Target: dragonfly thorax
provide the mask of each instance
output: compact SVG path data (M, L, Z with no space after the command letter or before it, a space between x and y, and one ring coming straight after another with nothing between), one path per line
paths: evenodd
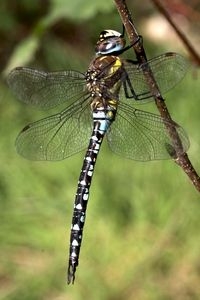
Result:
M90 93L92 98L97 97L101 98L106 99L118 98L118 92L122 82L121 80L124 72L123 64L120 58L116 56L101 56L94 59L91 63L86 74L86 83L88 90Z

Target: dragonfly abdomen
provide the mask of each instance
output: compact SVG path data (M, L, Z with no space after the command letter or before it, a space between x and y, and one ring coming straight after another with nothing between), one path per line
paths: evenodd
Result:
M77 191L75 199L73 216L72 221L70 241L69 259L68 274L68 283L73 283L75 278L76 267L78 266L79 255L82 239L87 206L89 195L89 191L92 179L94 169L97 158L104 136L106 132L110 126L113 120L113 114L110 115L110 110L106 111L100 109L93 112L93 117L94 125L91 137L89 142L88 149L84 158L83 164L78 183Z

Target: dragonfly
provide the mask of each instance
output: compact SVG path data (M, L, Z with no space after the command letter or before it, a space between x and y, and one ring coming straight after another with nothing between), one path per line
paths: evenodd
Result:
M19 134L15 144L18 153L29 160L44 160L49 161L62 160L87 148L85 154L75 197L71 229L69 251L69 260L67 276L67 284L74 283L76 270L79 263L79 258L90 188L95 166L101 145L105 135L111 151L128 159L143 161L174 158L178 149L182 154L189 149L189 140L183 128L173 121L166 120L158 115L135 108L135 104L153 100L153 95L144 74L144 69L149 68L152 73L160 91L164 93L173 88L184 76L188 68L188 61L179 54L173 52L165 53L142 64L121 57L121 54L131 47L126 45L124 35L117 31L108 29L101 32L95 47L95 55L85 73L69 70L65 71L47 72L24 67L18 67L12 70L8 76L8 84L16 97L23 102L45 110L50 109L62 104L67 106L60 112L26 125ZM181 148L177 149L177 145L170 136L169 129L177 131L181 144Z

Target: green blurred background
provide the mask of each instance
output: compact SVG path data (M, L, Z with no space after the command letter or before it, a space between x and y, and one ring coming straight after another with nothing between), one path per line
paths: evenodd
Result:
M16 154L14 144L18 132L27 124L43 116L47 116L48 112L38 112L31 107L21 104L12 96L5 83L5 76L10 69L17 66L31 66L38 69L57 70L70 68L85 71L94 53L94 46L101 30L111 28L120 31L122 26L113 1L109 0L39 0L32 1L26 0L12 1L0 0L0 63L2 75L0 85L0 162L0 298L7 300L64 300L100 299L119 300L123 299L150 300L177 300L200 299L200 197L182 170L172 161L161 161L141 163L120 158L111 153L105 142L99 156L92 185L79 266L74 286L66 286L66 271L68 260L69 237L73 203L78 178L82 163L84 152L60 162L35 162L27 161ZM198 70L192 67L182 82L165 96L170 111L174 119L185 128L190 139L191 145L188 153L196 169L200 174L200 133L200 103ZM139 31L143 36L148 55L152 57L166 51L177 51L189 57L182 44L160 14L156 10L148 0L145 5L142 1L127 1ZM179 25L191 39L198 52L200 47L199 39L199 28L195 18L187 18L179 12ZM140 106L140 109L157 112L153 103ZM195 1L189 1L198 18L199 5L192 6ZM177 1L181 4L187 5L187 1ZM133 58L133 54L130 50L128 56Z

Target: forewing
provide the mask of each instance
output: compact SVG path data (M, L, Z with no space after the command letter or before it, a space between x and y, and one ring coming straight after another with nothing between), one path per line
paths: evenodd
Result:
M83 73L72 71L46 72L23 67L19 67L12 70L8 76L8 84L10 88L13 92L16 97L21 101L38 107L42 109L48 109L56 106L65 102L66 102L67 107L78 98L82 96L87 93L85 86L85 81Z
M177 124L165 121L160 117L154 114L135 109L129 105L121 103L118 108L118 113L107 135L108 144L113 152L124 157L135 160L144 161L164 159L169 159L174 157L177 148L173 143L169 135L167 128L176 129L182 143L182 150L179 149L179 153L186 152L189 147L189 140L184 130Z
M67 110L30 124L25 127L18 136L16 140L16 144L17 152L24 157L31 160L62 160L86 148L92 131L92 119L90 111L90 107L87 100L83 100L82 103L79 102L70 106Z
M125 68L133 89L139 100L146 99L153 96L143 71L148 69L149 66L153 74L155 80L161 93L165 93L171 89L183 78L187 71L189 66L189 62L182 56L176 53L170 52L159 56L150 60L146 63L140 65L132 63L128 61L123 64L125 64ZM120 99L124 99L124 90L121 93Z

